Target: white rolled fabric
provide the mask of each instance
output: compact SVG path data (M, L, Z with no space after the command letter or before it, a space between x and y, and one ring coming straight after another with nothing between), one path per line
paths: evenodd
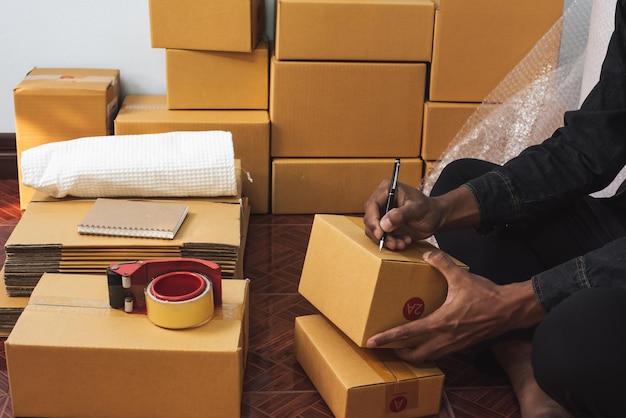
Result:
M204 197L237 195L237 186L232 133L224 131L200 131L196 132L176 132L153 134L88 137L45 144L27 150L22 153L20 166L23 184L58 198L70 195L87 198L110 197Z

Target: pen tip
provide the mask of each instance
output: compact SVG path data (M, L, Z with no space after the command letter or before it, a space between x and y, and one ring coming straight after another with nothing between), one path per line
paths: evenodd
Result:
M379 251L383 251L382 250L384 246L384 239L381 239L380 243L379 244Z

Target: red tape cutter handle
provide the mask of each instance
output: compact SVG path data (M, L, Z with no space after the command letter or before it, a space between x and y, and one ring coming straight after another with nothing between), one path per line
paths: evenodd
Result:
M204 260L189 258L177 258L153 260L112 263L107 269L107 275L110 307L118 309L122 309L130 313L148 313L148 305L154 306L161 310L161 305L168 305L162 309L183 309L182 303L199 305L198 298L207 298L207 294L212 293L211 306L220 307L222 303L221 269L218 264Z

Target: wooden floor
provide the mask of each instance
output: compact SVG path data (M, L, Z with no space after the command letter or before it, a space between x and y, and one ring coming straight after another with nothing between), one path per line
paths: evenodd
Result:
M292 351L294 317L317 312L296 292L312 222L312 216L293 216L251 215L244 261L245 276L250 279L250 340L248 362L245 375L242 405L242 417L321 418L333 416L328 408L294 358ZM436 363L446 373L446 382L439 417L463 418L520 417L519 409L507 380L481 374L473 367L470 356L465 351L440 360ZM13 180L0 180L0 238L2 245L0 252L0 265L5 262L4 244L20 217L17 189L17 182ZM13 417L4 352L4 339L0 342L0 417Z

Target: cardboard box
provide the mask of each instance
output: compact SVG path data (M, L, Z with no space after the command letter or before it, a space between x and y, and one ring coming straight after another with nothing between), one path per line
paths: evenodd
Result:
M381 349L373 350L358 347L321 315L309 315L295 318L294 347L296 357L326 403L337 418L358 418L373 417L377 418L434 416L439 413L444 381L444 375L440 369L429 363L416 366L398 360L390 350Z
M366 237L362 217L317 214L314 219L298 291L304 297L345 334L360 347L364 347L368 338L375 334L428 315L442 304L447 294L447 282L441 274L423 260L423 253L435 247L422 240L401 251L379 250L379 246ZM423 339L410 339L405 341L392 344L388 347L413 346Z
M481 102L528 53L562 15L563 11L563 0L532 0L520 2L493 0L462 1L454 0L436 0L436 6L429 100L434 101L459 102Z
M38 68L34 68L14 89L17 158L20 200L21 209L25 209L35 190L22 184L20 165L22 152L30 148L47 143L92 136L102 136L112 134L113 128L113 121L118 110L120 98L120 71L115 69Z
M248 337L248 280L225 280L222 284L224 307L217 309L212 320L204 325L187 330L168 330L152 324L146 315L130 314L109 307L106 275L78 275L46 274L40 281L5 344L13 413L17 416L87 416L214 417L218 418L239 416Z
M278 0L276 8L276 57L280 60L327 60L350 61L392 61L429 62L431 58L434 20L434 5L431 0L411 0L396 2L389 2L382 0L345 0L337 1L315 0Z
M150 95L127 95L115 120L115 135L163 133L174 131L223 130L232 132L235 157L241 160L242 169L254 180L250 183L245 175L243 181L243 194L249 197L251 212L260 214L269 212L270 188L270 124L268 112L259 110L167 110L166 96Z
M454 140L456 135L460 130L468 119L476 110L480 104L478 103L466 103L432 102L425 102L424 109L423 128L421 157L425 160L438 160L446 150L449 144Z
M270 82L270 119L272 123L271 156L279 157L419 157L426 73L426 64L410 63L309 62L278 61L274 56L271 61Z
M255 109L268 110L269 80L269 55L267 42L261 42L252 53L199 51L175 49L166 49L166 74L167 104L170 109Z
M341 158L336 159L326 158L275 158L272 163L272 214L356 213L363 213L365 202L384 179L392 177L393 159L355 158L351 159ZM419 158L402 159L399 181L418 186L422 178L423 164Z
M186 0L149 0L151 43L152 48L166 48L219 51L242 52L251 52L256 46L265 31L265 8L263 0L214 0L208 1Z

